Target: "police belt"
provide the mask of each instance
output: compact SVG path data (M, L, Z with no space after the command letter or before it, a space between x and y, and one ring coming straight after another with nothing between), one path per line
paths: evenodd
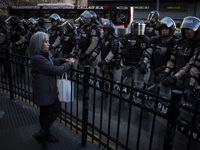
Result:
M132 62L125 60L126 65L136 65L140 62Z

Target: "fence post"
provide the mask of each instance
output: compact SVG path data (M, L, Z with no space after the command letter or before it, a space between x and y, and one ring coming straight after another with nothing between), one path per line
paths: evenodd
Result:
M88 83L89 79L90 67L88 66L84 66L84 80L83 87L84 91L83 96L83 110L82 121L83 119L82 128L82 146L85 147L87 143L87 130L88 114L88 107L89 91L89 81Z
M182 93L181 91L177 90L172 90L171 104L170 104L168 116L167 123L167 127L166 131L164 144L163 149L164 150L172 150L173 146L174 140L176 129L176 123L179 113L179 103L181 99Z
M12 76L11 66L10 59L10 47L7 43L6 45L6 57L8 73L9 84L10 94L10 98L11 100L14 99L13 85Z

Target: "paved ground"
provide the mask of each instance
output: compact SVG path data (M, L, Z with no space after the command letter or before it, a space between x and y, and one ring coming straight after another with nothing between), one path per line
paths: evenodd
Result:
M1 92L0 93L0 150L37 150L41 149L41 145L32 137L33 134L40 130L40 127L38 119L39 114L39 110L36 108L20 100L10 100L8 95ZM80 149L87 150L95 150L99 149L97 144L91 143L89 140L87 143L87 147L81 147L81 135L72 130L68 127L63 124L61 124L59 120L55 121L51 128L51 132L57 137L59 138L59 142L57 143L52 143L48 142L47 144L47 148L45 149L52 150L82 150Z

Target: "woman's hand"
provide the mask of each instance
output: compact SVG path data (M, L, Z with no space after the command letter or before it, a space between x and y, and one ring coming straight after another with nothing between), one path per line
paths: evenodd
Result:
M74 58L69 58L65 60L67 61L67 62L71 64L72 64L77 60Z

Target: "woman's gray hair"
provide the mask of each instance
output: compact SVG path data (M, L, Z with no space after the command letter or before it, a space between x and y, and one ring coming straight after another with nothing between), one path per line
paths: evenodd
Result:
M30 57L31 57L40 53L41 50L44 42L48 39L49 39L48 33L47 35L45 32L35 32L37 33L33 34L30 40L28 51L29 58Z

